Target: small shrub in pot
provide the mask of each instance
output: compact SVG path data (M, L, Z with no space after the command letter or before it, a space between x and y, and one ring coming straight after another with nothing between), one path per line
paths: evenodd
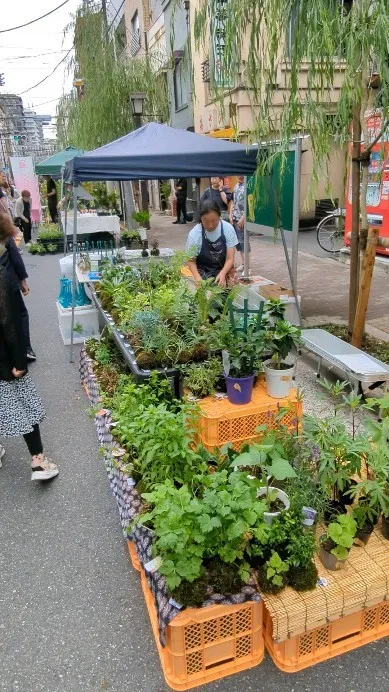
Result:
M333 571L341 569L346 561L350 550L353 544L354 537L357 530L357 523L353 517L349 515L339 515L337 521L330 523L325 534L322 535L319 540L320 548L320 558L326 568Z

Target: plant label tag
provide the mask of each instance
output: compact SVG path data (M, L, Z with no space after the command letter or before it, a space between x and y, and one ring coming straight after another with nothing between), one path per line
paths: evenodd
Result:
M326 578L320 577L319 577L317 581L317 586L327 587L328 585L328 580Z
M129 478L128 477L127 482L128 487L134 487L136 485L136 481L132 478Z
M177 602L172 598L169 599L169 604L176 608L176 609L180 610L184 607L182 605Z
M240 392L241 392L241 386L237 383L235 383L233 387L234 387L234 389Z
M303 526L312 526L315 524L317 515L317 511L312 508L303 506L302 511L304 518L302 522Z
M125 455L126 453L124 449L120 448L117 448L112 450L112 456L116 458L119 458Z
M144 567L145 571L149 573L153 573L157 571L162 564L162 559L159 555L157 557L145 564Z
M293 379L292 378L291 376L287 376L285 375L280 378L282 382L289 382Z

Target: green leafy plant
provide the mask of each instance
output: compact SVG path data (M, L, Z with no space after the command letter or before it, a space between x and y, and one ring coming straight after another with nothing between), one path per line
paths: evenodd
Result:
M301 330L285 320L278 320L270 330L267 335L267 344L272 352L272 368L279 370L291 367L284 362L286 358L293 348L300 343Z
M38 246L37 250L40 255L46 254L46 247L43 245L39 243L38 242Z
M264 331L258 331L253 323L247 326L247 332L237 332L231 328L225 341L224 346L228 353L229 359L229 376L239 378L250 376L254 374L255 370L260 368L262 355L265 349Z
M259 571L259 582L261 589L264 593L277 593L283 589L286 584L286 574L289 570L289 566L287 562L282 560L278 553L273 550L271 557Z
M39 248L42 246L38 243L36 242L29 244L28 250L30 254L36 254L39 252Z
M78 322L74 324L73 328L73 332L81 334L83 333L83 327L81 323Z
M44 228L41 225L38 236L38 241L56 241L63 240L63 232L59 229L57 225L53 224L48 227Z
M136 212L136 211L131 214L133 220L134 220L142 227L146 226L150 221L150 217L151 215L149 211L145 210L141 210Z
M353 544L353 540L357 529L357 523L354 518L349 515L339 515L337 521L330 523L326 532L321 539L321 544L324 549L332 554L339 560L344 560L347 558L349 551Z
M165 575L169 588L176 589L183 580L193 582L201 576L205 559L210 559L217 556L224 562L239 564L239 575L246 582L249 576L249 565L243 561L244 552L255 526L263 520L264 505L256 497L256 484L248 478L246 474L237 472L230 475L225 471L202 475L198 480L196 493L190 491L187 485L177 489L169 479L154 488L154 492L143 495L144 500L151 505L151 509L140 519L142 523L150 524L155 532L154 554L162 557L161 573Z
M193 395L200 398L210 395L215 389L216 384L221 374L222 368L221 361L215 358L198 364L193 363L183 368L184 376L184 386L188 388Z
M54 244L51 243L47 245L47 249L51 254L55 254L57 252L58 248L58 246Z

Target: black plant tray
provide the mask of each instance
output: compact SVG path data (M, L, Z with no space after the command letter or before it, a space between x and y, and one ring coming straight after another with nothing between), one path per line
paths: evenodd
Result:
M145 382L152 374L156 373L165 378L170 380L174 394L180 400L183 396L183 381L182 374L175 368L158 368L147 370L140 368L136 360L135 353L132 347L128 342L125 337L118 329L111 315L103 309L99 300L92 286L90 285L91 295L94 302L105 322L109 326L115 342L123 356L136 382L141 384Z

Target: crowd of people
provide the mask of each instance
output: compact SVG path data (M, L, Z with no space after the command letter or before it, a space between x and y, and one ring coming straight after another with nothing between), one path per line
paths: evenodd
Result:
M31 197L28 190L23 190L19 196L14 186L9 183L5 174L1 171L0 176L0 438L23 435L31 457L31 480L36 481L50 480L59 474L57 466L46 458L44 453L39 426L45 415L42 401L28 372L28 361L36 361L36 355L31 346L28 312L24 300L30 291L27 281L28 275L20 252L14 239L21 231L27 245L31 240ZM4 446L0 445L0 465L5 452Z

